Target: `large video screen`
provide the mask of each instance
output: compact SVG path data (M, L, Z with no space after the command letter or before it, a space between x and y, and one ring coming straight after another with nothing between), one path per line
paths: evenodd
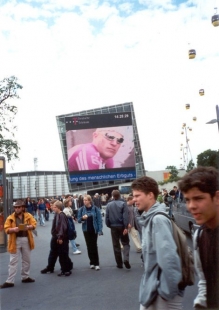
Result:
M101 181L135 179L136 175L135 161L134 142L132 121L131 112L126 112L124 113L118 113L68 117L65 118L66 130L66 136L68 159L68 167L71 183L96 182Z

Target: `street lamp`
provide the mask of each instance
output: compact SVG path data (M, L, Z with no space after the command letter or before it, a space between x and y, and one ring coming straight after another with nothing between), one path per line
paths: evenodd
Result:
M219 130L219 107L217 104L216 106L216 115L217 119L214 119L206 123L207 124L211 124L218 123L218 132Z

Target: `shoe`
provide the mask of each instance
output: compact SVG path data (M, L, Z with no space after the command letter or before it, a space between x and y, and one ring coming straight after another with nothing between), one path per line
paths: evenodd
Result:
M80 245L81 244L77 244L76 242L76 246L79 247Z
M100 268L99 266L95 266L95 270L97 271L101 269Z
M35 282L35 279L33 279L29 277L27 278L22 280L22 283L31 283Z
M51 269L50 269L47 267L42 270L41 271L42 274L52 273L55 271Z
M125 259L124 264L127 269L131 269L131 266L127 260L126 261Z
M0 287L1 289L6 288L14 287L14 283L5 282L4 284L0 285Z
M122 269L124 267L121 265L117 265L117 268Z
M81 254L81 251L77 250L74 252L72 253L76 255L78 254Z
M62 271L58 274L56 275L60 277L63 276L70 276L71 275L71 271L67 272L62 272Z
M94 265L90 265L90 269L95 269L95 266Z

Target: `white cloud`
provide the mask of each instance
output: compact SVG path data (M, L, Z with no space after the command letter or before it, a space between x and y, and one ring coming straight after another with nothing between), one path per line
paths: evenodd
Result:
M188 2L173 10L166 9L172 4L166 0L160 8L131 11L132 3L126 0L122 8L130 14L126 17L119 15L119 10L111 2L98 5L97 1L60 1L43 1L43 6L32 6L32 2L17 4L10 2L1 7L0 18L3 22L0 29L0 65L1 69L0 78L16 74L24 88L20 93L21 98L17 103L20 109L17 118L19 129L16 135L21 147L20 161L15 164L15 171L33 169L33 157L38 156L39 162L38 169L64 169L55 117L57 115L133 101L146 170L157 170L173 164L180 167L180 144L185 142L185 137L180 134L182 123L186 122L194 130L189 134L191 150L194 158L201 152L209 148L218 149L218 134L216 126L204 124L215 117L215 108L219 96L217 70L219 63L219 49L218 45L219 27L211 26L211 16L214 8L203 0L195 7L189 7ZM198 52L195 60L188 60L188 50L190 46ZM198 93L200 88L204 88L207 95L200 97ZM185 103L191 103L190 111L185 110ZM51 150L54 146L56 150L51 161ZM80 14L72 10L78 5ZM196 124L191 120L194 116L198 117ZM161 1L153 1L156 5L161 5Z

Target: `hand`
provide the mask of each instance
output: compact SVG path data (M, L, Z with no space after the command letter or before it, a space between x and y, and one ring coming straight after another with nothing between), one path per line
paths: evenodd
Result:
M64 242L60 239L58 239L57 242L58 244L62 244Z
M98 234L99 236L103 235L103 232L99 232Z
M128 228L131 228L131 224L128 224Z
M19 232L19 228L17 227L16 227L12 228L12 230L10 231L11 233L16 232L14 233Z
M125 235L129 232L127 231L129 230L125 229L124 228L123 235Z

